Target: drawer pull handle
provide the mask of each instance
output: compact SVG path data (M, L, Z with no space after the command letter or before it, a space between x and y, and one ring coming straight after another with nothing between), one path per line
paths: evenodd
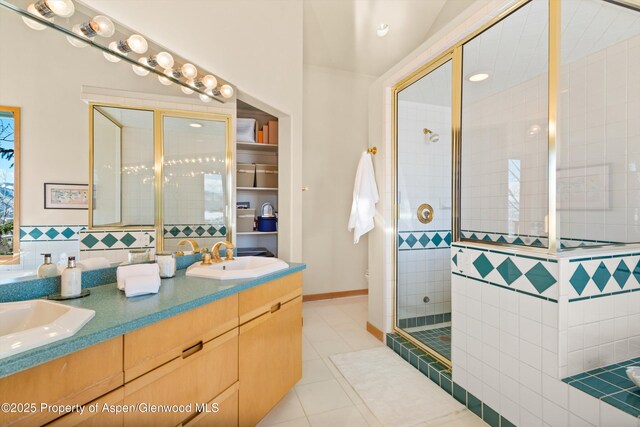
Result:
M281 302L278 302L278 303L272 306L270 310L270 313L273 313L279 310L280 310L281 306L282 306Z
M185 359L190 356L202 350L203 348L203 343L204 342L200 341L198 343L182 351L182 358Z
M198 410L185 419L181 424L183 427L187 425L194 419L199 415L201 414L201 411Z

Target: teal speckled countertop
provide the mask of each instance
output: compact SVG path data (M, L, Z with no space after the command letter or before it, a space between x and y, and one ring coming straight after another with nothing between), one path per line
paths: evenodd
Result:
M174 278L162 280L162 284L158 294L127 298L124 293L118 290L115 283L92 287L90 296L63 303L96 311L95 317L74 335L68 338L5 358L0 360L0 378L4 377L63 356L167 318L287 275L304 270L307 265L290 263L288 269L254 279L220 281L185 276L186 270L179 270Z

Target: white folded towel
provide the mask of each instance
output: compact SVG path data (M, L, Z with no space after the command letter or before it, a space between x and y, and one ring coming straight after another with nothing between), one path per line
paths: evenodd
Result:
M101 257L97 257L91 258L81 260L77 263L80 268L84 271L88 271L98 269L107 268L111 265L108 259Z
M153 294L158 293L161 283L159 275L154 276L152 275L144 275L142 276L128 276L125 280L124 289L126 297L130 297L148 294Z
M348 227L349 231L354 231L354 244L358 243L361 236L373 229L375 225L374 220L376 210L375 206L379 199L371 155L365 151L361 157L358 166L354 186L352 207Z
M118 267L116 272L118 289L125 290L125 281L128 277L141 276L159 276L159 268L158 264L154 263L150 263L146 264L139 264L123 266Z

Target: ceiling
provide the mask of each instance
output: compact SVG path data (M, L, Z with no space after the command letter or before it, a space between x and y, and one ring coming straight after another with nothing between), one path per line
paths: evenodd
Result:
M304 0L304 63L375 76L380 76L421 44L431 35L472 4L474 0ZM388 24L390 29L386 37L377 37L375 28L382 22Z

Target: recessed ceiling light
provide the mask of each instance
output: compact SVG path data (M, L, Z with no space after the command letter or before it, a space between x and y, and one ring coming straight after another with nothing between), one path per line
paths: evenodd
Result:
M489 74L485 73L476 73L478 74L474 74L469 77L468 80L472 82L479 82L487 79L488 77L489 79Z
M190 123L189 127L190 126L194 128L201 128L203 125L199 123Z
M377 36L380 37L384 37L389 31L389 25L385 23L381 23L377 26L376 30Z

